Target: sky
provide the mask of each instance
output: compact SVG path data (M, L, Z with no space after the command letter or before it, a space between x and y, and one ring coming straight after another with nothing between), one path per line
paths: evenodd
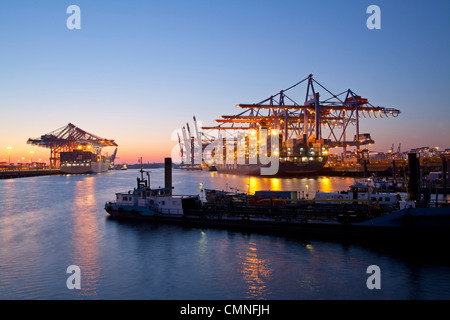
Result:
M115 140L119 146L116 163L136 163L140 156L146 162L162 162L164 157L178 155L177 131L188 122L193 125L192 116L208 127L221 115L238 114L237 104L259 102L314 73L314 78L335 94L349 89L366 98L374 105L400 109L400 117L387 119L365 119L361 121L361 132L370 132L375 142L369 150L387 152L391 145L401 143L403 151L422 146L450 148L450 100L446 98L450 87L450 2L446 0L415 1L349 0L342 1L330 0L305 1L297 0L199 0L195 1L81 0L2 0L0 5L0 109L2 114L0 128L0 161L8 158L7 147L11 147L11 163L23 158L28 159L33 150L33 162L40 158L48 161L50 150L25 144L28 138L35 138L71 123L101 137ZM380 6L381 29L369 29L365 23L371 15L365 12L370 5ZM66 23L71 14L66 12L70 5L80 6L80 29L69 29ZM306 91L291 92L295 101L303 102ZM112 153L115 149L105 148L104 152Z

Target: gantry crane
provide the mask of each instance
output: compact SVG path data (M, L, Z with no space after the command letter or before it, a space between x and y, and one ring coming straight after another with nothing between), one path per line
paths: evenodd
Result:
M118 146L113 140L105 139L85 131L77 127L71 123L44 135L39 138L31 139L33 138L28 139L27 143L33 145L50 149L50 162L51 168L59 168L60 152L70 152L76 149L88 150L96 154L100 154L103 147ZM117 147L111 159L111 163L113 162L117 152Z
M237 115L224 115L215 120L219 125L202 127L203 130L217 130L221 131L258 129L262 126L279 129L284 141L301 138L305 140L313 139L323 141L330 147L347 147L354 146L359 150L360 146L374 143L369 133L360 134L360 118L382 118L397 117L400 113L398 109L375 106L369 103L368 99L362 98L350 89L338 94L334 94L313 78L311 73L308 77L286 89L256 104L240 104L236 106L245 110ZM298 104L285 93L303 83L307 84L305 103ZM355 134L352 140L347 139L349 124L356 125ZM316 89L316 85L322 89L324 93L323 97Z

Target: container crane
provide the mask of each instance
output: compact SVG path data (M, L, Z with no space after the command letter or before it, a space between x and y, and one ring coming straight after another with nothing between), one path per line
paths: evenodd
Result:
M100 155L102 148L107 147L118 146L114 140L106 139L90 133L79 128L70 122L68 125L55 130L43 135L39 138L29 138L26 144L29 144L50 149L50 164L53 169L59 168L60 156L59 157L60 152L70 152L76 149L83 150L88 150L98 155ZM116 153L114 152L114 158Z
M245 110L237 115L223 115L214 121L219 124L215 126L202 126L203 130L233 131L255 129L265 126L272 128L279 129L284 142L293 139L313 140L325 142L330 147L347 147L354 146L359 150L361 145L373 144L374 141L368 133L360 134L360 118L384 118L397 117L400 113L398 109L375 106L369 103L368 99L361 97L350 89L338 94L334 94L313 78L312 73L308 77L286 89L256 104L238 104L237 107ZM304 103L300 104L287 95L288 91L303 83L307 83L306 97ZM356 126L354 140L348 140L347 136L350 124ZM323 89L324 97L316 90Z

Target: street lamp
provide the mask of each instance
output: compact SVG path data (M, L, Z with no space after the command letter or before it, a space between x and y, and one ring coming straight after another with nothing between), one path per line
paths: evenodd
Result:
M9 166L11 164L10 160L11 152L12 147L7 147L8 153L8 158Z

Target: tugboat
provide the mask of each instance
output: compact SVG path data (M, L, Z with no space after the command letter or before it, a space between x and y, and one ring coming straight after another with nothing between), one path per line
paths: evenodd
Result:
M116 193L116 201L108 201L105 205L105 209L112 217L123 218L135 218L139 219L146 218L168 221L179 221L188 210L197 208L199 205L199 196L183 195L173 195L172 192L173 189L172 184L171 169L172 165L171 158L166 158L165 163L165 188L150 188L150 175L146 171L147 179L144 178L144 172L141 158L141 177L137 179L137 187L127 192Z

